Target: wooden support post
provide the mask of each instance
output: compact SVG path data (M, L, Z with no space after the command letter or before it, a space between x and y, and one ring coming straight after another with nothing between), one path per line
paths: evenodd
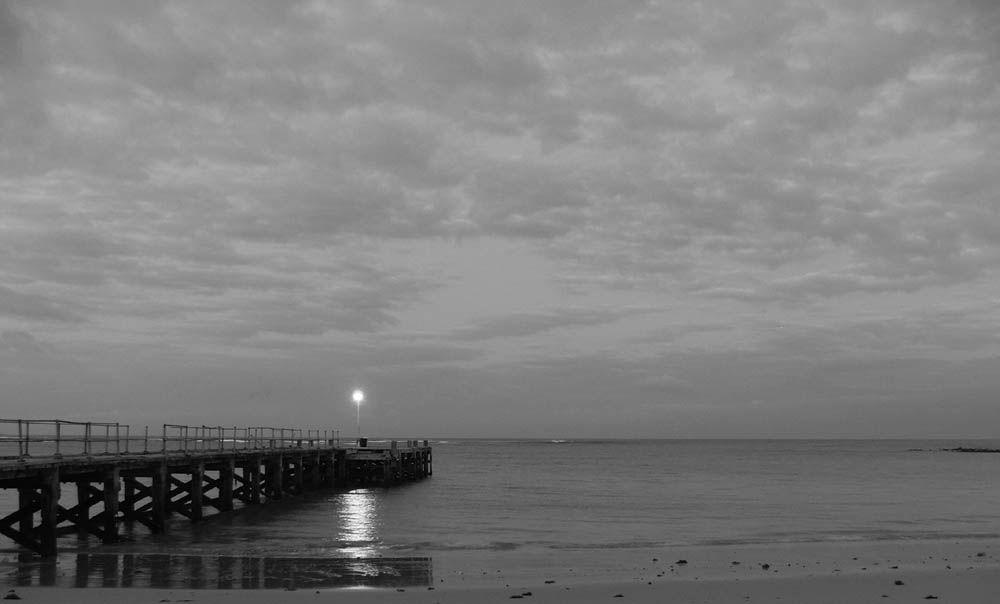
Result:
M294 457L294 472L293 476L294 480L294 485L293 489L295 494L301 494L304 490L304 458L301 454Z
M330 487L334 486L337 482L336 457L336 452L331 450L322 452L321 457L323 461L323 486Z
M265 461L265 495L270 499L281 499L283 495L283 458L281 454L275 454L268 457Z
M203 518L204 474L204 462L200 461L192 464L190 471L191 477L188 486L190 497L190 519L197 522Z
M165 462L160 462L154 466L152 472L150 494L152 501L151 512L150 527L155 534L166 531L166 521L170 510L169 493L169 470Z
M75 483L77 495L77 504L72 510L76 514L70 518L76 526L82 538L84 537L88 530L90 515L91 500L89 483L79 481Z
M321 454L318 450L309 455L310 463L310 476L309 485L311 489L318 489L321 485Z
M117 466L106 471L103 480L103 505L104 507L102 529L103 533L102 538L103 542L107 543L116 542L118 539L117 520L119 508L120 470Z
M24 511L33 507L35 502L35 488L22 486L18 488L19 510ZM34 513L29 514L22 514L18 523L18 531L24 535L30 535L33 531L34 527L33 522Z
M386 486L394 482L394 466L397 460L391 458L383 459L382 470L383 472L382 481Z
M261 501L261 461L259 457L254 457L244 468L244 489L247 489L246 494L246 502L253 504L259 504Z
M57 468L43 470L40 475L39 496L41 519L39 529L40 554L47 557L55 555L57 551L57 531L60 491L59 472Z
M218 496L218 502L216 507L221 511L229 511L233 509L233 491L235 471L235 458L229 457L222 465L219 469Z
M338 483L342 484L348 481L348 466L346 453L342 450L334 454L336 468L335 472Z
M119 505L119 508L124 518L131 518L135 513L135 487L132 479L126 478L123 485L124 495Z

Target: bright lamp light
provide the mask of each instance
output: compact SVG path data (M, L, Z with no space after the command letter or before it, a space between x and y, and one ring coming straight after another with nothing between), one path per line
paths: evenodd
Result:
M357 404L360 404L364 399L364 393L361 389L357 389L353 391L352 396L353 401Z

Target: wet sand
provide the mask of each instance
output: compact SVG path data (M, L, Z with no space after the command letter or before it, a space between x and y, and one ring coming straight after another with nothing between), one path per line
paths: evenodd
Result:
M1000 588L1000 541L976 539L951 541L730 546L673 549L653 556L631 552L594 557L593 552L569 552L560 559L575 566L561 569L550 552L548 565L535 565L523 556L506 556L507 569L498 558L489 570L480 566L459 567L450 562L435 576L434 584L387 588L224 590L3 586L0 594L12 589L24 602L63 602L77 604L178 602L260 604L282 602L321 602L427 604L517 601L543 603L570 602L584 603L613 602L712 604L755 602L794 602L799 604L933 601L967 604L995 604Z

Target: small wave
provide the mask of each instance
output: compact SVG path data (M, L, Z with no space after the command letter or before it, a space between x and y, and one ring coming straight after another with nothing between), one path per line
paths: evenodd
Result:
M613 550L636 549L645 549L663 547L669 545L661 541L628 541L626 542L596 543L587 543L583 542L575 543L553 543L548 545L549 549L560 550Z
M910 533L886 531L885 532L847 533L829 533L809 535L777 535L745 538L704 540L693 543L693 545L717 547L751 545L772 545L779 544L783 545L806 544L914 541L913 542L943 540L986 540L1000 538L1000 533Z
M344 549L365 548L380 545L381 541L371 540L340 540L331 544L333 548Z
M513 551L526 546L538 545L538 542L525 542L493 541L485 543L469 543L461 544L426 541L391 545L386 548L393 551L401 550L426 551L458 552L465 551Z

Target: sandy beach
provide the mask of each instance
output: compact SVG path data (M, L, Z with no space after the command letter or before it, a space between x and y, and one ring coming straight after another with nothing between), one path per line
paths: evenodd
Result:
M435 604L511 601L597 603L623 601L657 603L719 604L749 602L793 602L804 604L934 601L965 604L994 604L1000 589L1000 546L994 539L969 541L917 543L816 544L775 547L712 547L677 550L686 558L649 558L645 561L613 557L583 570L536 567L536 572L500 568L489 571L479 568L452 569L436 579L436 585L389 588L234 590L123 588L4 587L4 593L13 593L25 602L122 603L196 602L201 604L297 602L321 602Z

